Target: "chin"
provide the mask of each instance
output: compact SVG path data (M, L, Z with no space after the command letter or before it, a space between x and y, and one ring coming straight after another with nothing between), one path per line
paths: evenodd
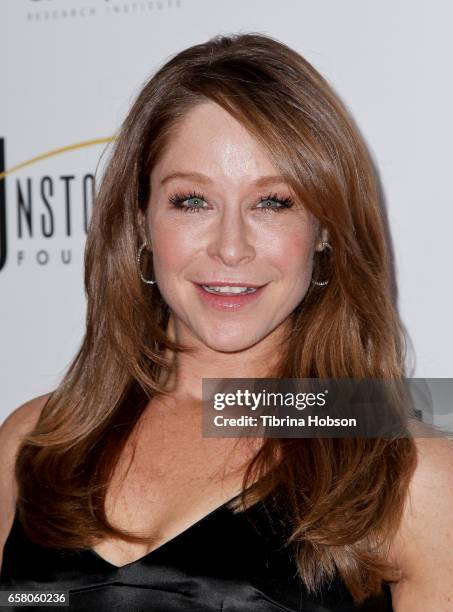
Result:
M226 342L222 344L218 343L212 344L207 344L211 350L221 353L237 353L248 349L251 345L239 341L237 342L231 341L233 342Z
M234 333L228 334L225 333L226 329L201 333L198 336L202 343L204 344L212 350L219 352L232 353L245 350L253 346L265 337L266 334L253 333L249 328L247 331L239 328Z

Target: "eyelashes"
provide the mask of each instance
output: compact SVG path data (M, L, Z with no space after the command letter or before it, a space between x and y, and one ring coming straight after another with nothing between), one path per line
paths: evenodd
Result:
M193 192L186 193L178 192L169 197L169 203L175 208L184 212L199 212L207 209L201 204L205 201L205 197L201 192L191 191ZM292 197L283 198L279 198L277 193L270 193L266 196L261 196L257 204L273 202L279 205L277 206L270 206L267 204L263 206L258 206L258 210L262 210L266 213L280 212L284 210L292 207L294 203ZM186 205L183 203L187 200L194 200L198 203L194 205Z

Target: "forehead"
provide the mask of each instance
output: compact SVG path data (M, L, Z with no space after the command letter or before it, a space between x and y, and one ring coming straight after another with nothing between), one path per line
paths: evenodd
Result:
M264 174L279 174L269 157L265 149L244 126L220 106L212 101L199 104L186 113L170 136L165 152L154 168L153 173L157 175L174 171L194 172L199 171L214 177L254 178Z

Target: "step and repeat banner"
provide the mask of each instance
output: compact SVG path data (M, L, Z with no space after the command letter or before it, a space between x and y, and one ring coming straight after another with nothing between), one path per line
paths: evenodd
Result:
M447 378L453 376L451 308L452 304L450 235L453 223L451 154L453 93L452 71L453 39L449 31L453 20L453 4L447 1L380 0L183 0L2 0L0 7L0 50L2 59L0 134L0 421L22 402L55 388L80 345L84 332L83 252L95 189L110 143L142 84L161 64L183 48L204 41L216 34L253 31L271 35L298 50L326 77L347 104L365 137L381 175L398 285L398 306L409 336L409 374L415 377Z

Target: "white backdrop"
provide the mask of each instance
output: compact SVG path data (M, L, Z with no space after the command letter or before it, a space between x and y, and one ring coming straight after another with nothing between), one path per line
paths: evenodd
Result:
M2 72L0 135L5 156L4 169L11 170L0 183L0 216L5 211L0 277L0 421L23 401L53 389L65 372L83 337L85 310L82 270L85 236L84 223L91 210L91 178L104 148L102 144L74 148L14 169L18 165L50 151L114 135L141 85L158 66L179 50L220 33L255 31L272 35L298 50L327 78L351 110L368 143L380 172L385 192L396 263L400 312L412 342L410 375L424 377L452 377L452 298L449 239L453 220L451 155L453 94L452 69L453 47L453 3L446 0L203 0L2 0L0 7L0 41Z

